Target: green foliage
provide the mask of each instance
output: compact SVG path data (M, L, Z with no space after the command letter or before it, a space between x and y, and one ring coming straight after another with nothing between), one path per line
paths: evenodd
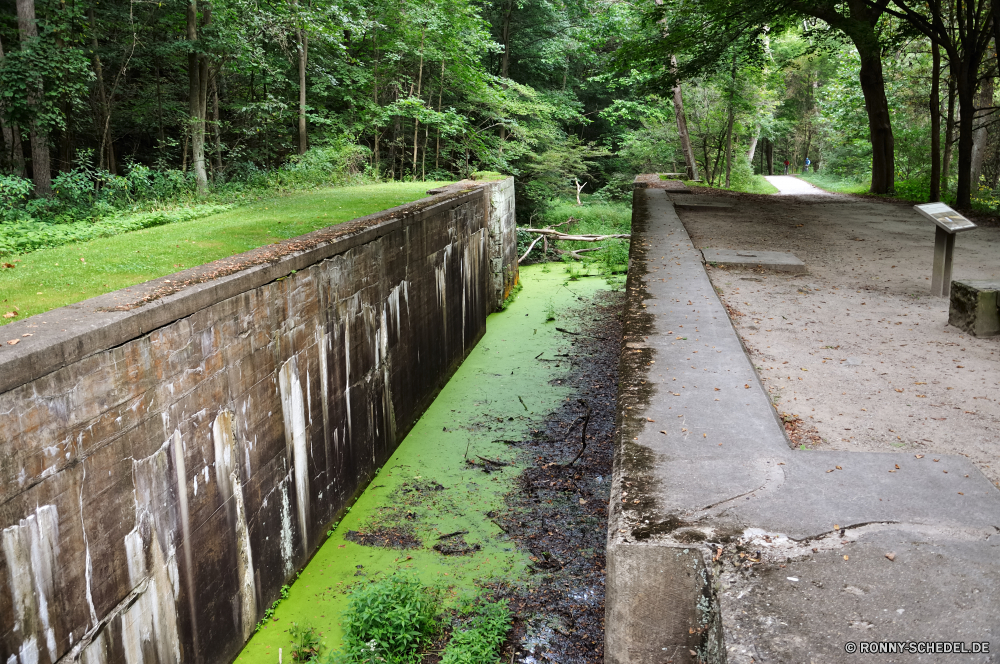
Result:
M511 618L507 600L494 601L481 598L476 601L465 603L459 610L452 636L442 656L441 664L494 664L497 660L499 646L503 643L510 626Z
M433 637L438 625L436 618L440 606L437 592L423 585L414 577L398 572L391 576L358 588L352 594L348 609L345 613L342 622L344 633L344 656L347 662L384 662L388 664L410 664L419 661L418 650Z
M42 249L117 235L122 233L205 217L230 209L229 205L203 204L169 210L128 214L106 218L98 222L80 221L59 224L35 221L19 221L0 224L0 256L22 254Z
M301 626L293 622L289 630L292 641L290 655L292 660L300 663L318 660L323 649L321 641L322 636L316 628L307 624Z
M0 291L11 306L16 305L22 316L32 315L220 259L423 198L432 183L392 183L350 187L319 189L269 199L188 221L177 221L175 215L206 213L212 204L135 215L138 225L154 225L131 232L41 249L15 256L7 255L0 262L16 264L16 269L0 269ZM10 224L0 224L0 237L13 241L32 232L41 233L41 244L63 242L67 237L51 237L63 228L76 229L88 234L104 226L103 221L68 224L31 223L14 237L1 235ZM0 325L13 321L0 317Z

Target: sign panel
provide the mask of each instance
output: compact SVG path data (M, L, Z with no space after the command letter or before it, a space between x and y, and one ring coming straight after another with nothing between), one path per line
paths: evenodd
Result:
M931 203L913 206L923 216L932 221L939 227L951 234L976 228L976 224L945 204L939 202Z

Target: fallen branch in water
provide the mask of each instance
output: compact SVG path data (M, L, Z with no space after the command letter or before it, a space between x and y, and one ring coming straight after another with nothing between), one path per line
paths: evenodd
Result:
M542 236L548 236L555 240L570 241L593 242L609 239L630 239L630 234L618 234L598 235L594 234L572 235L551 229L518 228L518 230L532 233L536 233Z
M591 409L588 403L582 399L578 399L578 402L586 408L586 411L584 416L581 437L582 444L581 449L574 459L565 465L564 467L568 467L574 464L583 454L586 448L586 430L591 414Z

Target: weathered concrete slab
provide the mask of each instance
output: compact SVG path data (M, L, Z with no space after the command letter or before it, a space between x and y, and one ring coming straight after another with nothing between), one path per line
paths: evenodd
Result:
M716 248L703 248L702 252L705 262L730 267L754 268L793 273L802 273L807 271L805 264L793 254L785 252L753 250L739 250Z
M1000 288L1000 281L992 280L967 280L951 282L949 324L977 337L990 337L1000 334Z
M703 209L707 208L714 209L728 208L733 209L736 207L734 203L709 196L699 196L692 193L691 195L671 196L669 197L676 207L695 209Z
M648 188L668 190L672 193L691 193L687 186L680 180L665 180L661 178L656 174L643 174L636 176L634 182L634 188Z
M690 240L664 191L636 190L634 200L633 231L619 402L621 425L613 484L608 548L607 663L630 662L649 643L659 643L675 662L854 661L844 643L895 639L987 641L992 654L1000 647L1000 493L965 457L793 450ZM963 661L997 661L981 654ZM708 570L701 586L697 569ZM724 648L715 626L722 623Z

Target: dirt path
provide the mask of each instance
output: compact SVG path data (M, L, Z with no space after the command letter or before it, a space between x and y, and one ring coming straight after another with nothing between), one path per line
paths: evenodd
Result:
M778 195L800 195L823 196L832 196L829 192L824 191L805 181L793 176L765 176L765 179L779 190Z
M679 214L697 247L789 251L807 263L807 274L793 275L713 268L708 272L731 312L736 327L795 442L816 449L962 454L974 462L1000 487L1000 338L976 339L947 324L948 300L929 296L934 228L919 218L909 205L840 195L767 197L708 192L738 202L734 208L679 209ZM1000 277L1000 228L980 228L957 237L954 279L984 279Z

